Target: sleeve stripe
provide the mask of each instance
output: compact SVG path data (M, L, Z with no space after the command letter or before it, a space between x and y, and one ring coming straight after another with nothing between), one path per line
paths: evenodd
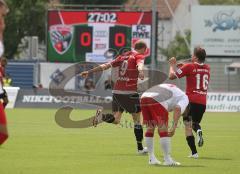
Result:
M174 74L176 77L177 78L179 79L178 75L177 75L175 71Z

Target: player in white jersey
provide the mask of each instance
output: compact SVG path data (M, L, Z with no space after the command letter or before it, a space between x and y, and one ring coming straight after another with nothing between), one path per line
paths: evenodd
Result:
M163 165L180 165L180 163L173 160L170 154L171 152L171 145L170 138L174 135L180 116L185 112L189 102L188 98L184 92L174 85L170 84L160 84L149 89L142 94L141 99L141 109L142 111L144 124L147 125L147 130L145 134L145 138L147 147L149 152L149 164L153 165L156 164L160 164L160 161L155 157L153 143L154 130L157 126L160 139L160 143L163 153L164 157L164 161ZM173 124L168 131L168 114L173 110Z

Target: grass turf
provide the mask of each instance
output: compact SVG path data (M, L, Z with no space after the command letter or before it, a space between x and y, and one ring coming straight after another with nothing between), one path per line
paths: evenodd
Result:
M183 164L179 167L148 166L148 157L136 155L136 147L133 132L131 128L125 126L125 120L131 117L127 115L123 117L124 126L118 126L103 124L96 128L76 129L65 129L58 126L55 122L54 118L55 110L25 109L16 109L12 110L7 110L10 137L6 144L0 147L0 174L77 174L139 174L144 174L149 173L153 174L164 173L172 174L176 173L195 174L205 173L204 174L227 173L231 174L240 172L240 149L239 151L240 143L240 118L239 113L206 113L203 120L202 125L204 132L205 143L202 148L198 148L199 152L200 158L196 160L187 158L189 151L185 140L183 127L180 125L176 132L176 134L172 139L172 157ZM79 110L74 112L72 117L75 121L91 115L96 111L82 111ZM158 159L163 160L158 142L159 138L155 135L155 149Z

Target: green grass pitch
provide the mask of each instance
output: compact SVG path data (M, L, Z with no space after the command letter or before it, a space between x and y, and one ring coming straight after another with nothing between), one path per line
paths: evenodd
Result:
M15 109L11 110L7 110L10 138L7 143L0 147L0 174L99 174L157 174L161 173L174 174L216 174L220 173L229 174L234 174L240 172L240 117L239 113L206 113L203 120L202 125L204 132L205 143L202 148L198 148L200 157L198 160L186 158L189 152L185 139L183 126L181 124L172 140L172 157L183 164L178 167L148 166L148 156L140 156L136 154L136 146L132 128L103 124L96 128L76 129L65 129L60 127L55 123L54 116L56 110L24 109ZM85 116L91 116L96 111L82 111L78 110L73 112L72 119L77 120L81 119ZM158 158L162 161L162 157L159 145L159 137L155 135L155 151ZM124 115L123 121L131 117L128 115Z

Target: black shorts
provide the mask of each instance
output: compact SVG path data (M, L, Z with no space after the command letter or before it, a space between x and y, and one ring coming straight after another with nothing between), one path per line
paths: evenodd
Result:
M189 121L187 122L191 121L195 123L200 123L202 119L203 115L204 114L206 109L206 105L199 104L195 103L191 103L190 101L189 106L190 108L188 114L187 112L186 116L183 117L183 121Z
M131 113L137 113L141 112L140 105L140 103L139 94L135 93L136 94L113 94L112 111L115 112L121 112L125 111Z

